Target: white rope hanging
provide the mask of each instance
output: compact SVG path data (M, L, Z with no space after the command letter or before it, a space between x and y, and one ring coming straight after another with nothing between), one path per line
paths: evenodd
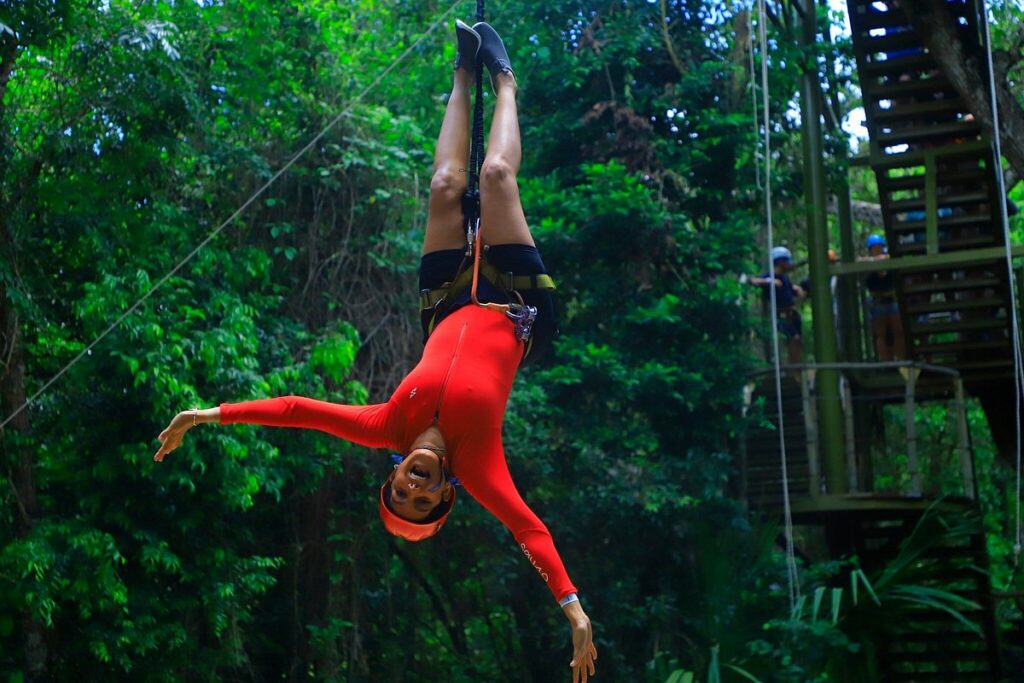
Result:
M1024 364L1021 357L1020 326L1015 277L1012 262L1012 250L1004 178L1001 165L1002 161L1000 134L1000 124L988 13L985 0L980 0L981 20L986 52L995 157L995 171L997 191L1004 234L1005 256L1010 294L1010 317L1014 362L1015 418L1015 466L1016 470L1015 495L1015 530L1013 552L1014 568L1018 565L1022 547L1021 489L1022 485L1022 449L1021 410L1024 391Z
M784 530L786 545L786 558L790 608L794 610L800 595L799 577L795 554L792 514L788 477L788 469L782 399L782 378L777 321L777 296L774 284L774 265L771 252L775 248L773 229L771 179L770 115L768 73L768 56L766 26L767 13L765 0L758 0L758 29L761 60L762 112L763 140L765 216L767 237L769 290L774 374L783 498Z

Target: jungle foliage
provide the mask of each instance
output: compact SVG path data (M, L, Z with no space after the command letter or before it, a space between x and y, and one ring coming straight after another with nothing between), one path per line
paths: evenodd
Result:
M438 538L418 546L393 541L378 526L375 492L389 459L317 433L240 426L199 428L159 467L151 461L156 435L179 410L290 393L351 404L382 400L420 353L415 280L436 136L449 87L454 17L471 18L474 4L430 1L0 0L0 292L10 333L1 342L8 382L22 350L26 393L33 394L156 284L162 284L0 435L0 680L7 681L566 681L570 644L564 619L504 528L474 502L464 502ZM719 669L726 680L821 681L828 664L859 652L840 619L790 617L777 527L749 517L735 496L733 442L745 423L739 401L752 354L749 294L737 277L761 263L761 208L748 62L748 11L707 0L574 0L543 3L505 0L488 8L517 65L524 144L522 199L547 265L557 281L562 330L552 357L519 373L504 435L517 486L549 527L595 624L600 681L653 681ZM802 188L798 120L789 114L805 54L775 26L771 86L777 193L782 237L799 244ZM165 281L161 279L342 110L348 113L274 185ZM359 101L354 99L444 15L443 22ZM816 567L803 576L811 593L837 575L838 567ZM848 108L857 100L842 74L827 84ZM826 142L834 152L849 141L832 129Z

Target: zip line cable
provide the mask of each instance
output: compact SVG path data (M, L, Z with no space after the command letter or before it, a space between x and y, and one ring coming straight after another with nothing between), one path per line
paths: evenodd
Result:
M761 59L762 108L764 135L764 177L765 214L768 248L768 284L770 304L775 390L776 397L786 545L786 560L790 608L792 612L800 596L799 579L794 547L792 513L789 489L782 392L782 378L779 344L777 298L772 252L774 248L771 181L770 116L766 22L767 13L765 0L758 0L758 30Z
M986 0L980 0L981 13L980 20L983 26L983 34L986 51L995 156L995 175L1004 235L1005 256L1010 290L1011 328L1014 362L1015 416L1015 466L1016 470L1015 497L1015 531L1013 551L1013 565L1017 568L1022 548L1022 521L1021 510L1022 476L1022 452L1021 407L1024 390L1024 366L1021 355L1019 312L1015 278L1012 262L1012 252L1005 184L1002 169L1002 159L1000 135L1000 124L989 22Z
M303 156L311 149L368 93L374 88L400 63L411 53L453 12L460 2L456 0L426 31L382 71L377 76L374 80L353 98L339 114L333 119L233 213L213 231L197 246L154 285L136 302L45 384L0 423L0 430L31 404L114 329L221 232L240 215Z

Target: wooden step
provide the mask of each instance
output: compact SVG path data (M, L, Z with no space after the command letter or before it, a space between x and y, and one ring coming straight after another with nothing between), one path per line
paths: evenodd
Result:
M894 663L931 662L964 662L969 661L987 666L988 654L987 650L975 650L959 648L950 648L941 651L937 650L922 652L912 652L888 650L887 657ZM984 640L979 642L984 645Z
M982 125L976 121L961 120L953 123L925 124L907 127L887 132L883 131L878 132L873 138L881 145L885 147L901 144L914 144L924 140L939 138L946 138L952 140L979 138L982 132Z
M868 5L862 5L856 13L851 13L850 18L853 30L858 37L867 36L869 31L881 28L906 27L911 28L906 14L901 8L893 7L885 11L879 11Z
M960 671L938 672L891 672L885 680L892 681L940 681L944 683L970 683L974 681L983 681L991 683L993 674L990 668L986 667L986 670L967 672Z
M875 85L870 83L862 84L865 102L871 105L868 109L869 114L877 108L875 102L882 100L896 100L923 95L930 95L934 100L940 93L949 98L957 97L958 93L952 85L944 76L938 75L928 78L922 78L906 81L900 81Z
M998 360L971 362L958 362L954 367L964 374L972 374L990 370L1004 370L1008 371L1012 369L1014 365L1012 358L1009 357L1004 360ZM1007 377L1013 378L1012 374Z
M989 192L983 191L975 191L956 194L948 194L937 197L938 208L983 202L990 200ZM919 198L890 201L888 207L890 213L899 213L912 210L924 210L926 206L926 198Z
M942 120L946 122L956 119L956 115L969 113L969 110L962 99L954 97L938 99L933 101L895 104L887 108L876 107L871 118L879 125L886 125L907 120L926 125L929 121Z
M904 50L916 49L926 53L920 39L912 29L899 32L889 32L883 35L873 36L858 36L856 43L866 54L898 52Z
M859 69L860 77L862 81L866 78L875 78L888 76L894 73L905 73L938 68L934 58L925 52L888 59L873 59L860 65Z
M995 329L1005 329L1010 322L1005 318L989 318L985 319L963 320L958 321L922 324L911 324L911 333L928 335L946 332L958 332L977 331Z
M888 11L880 11L868 5L861 5L856 12L851 12L850 20L856 36L860 37L873 29L906 26L910 25L905 11L900 7L889 6ZM966 6L948 3L947 12L958 17L964 16Z
M986 211L974 212L938 217L937 224L940 229L966 225L973 225L977 224L988 225L993 224L991 212ZM894 232L903 232L926 229L926 220L892 221L890 215L886 230Z
M940 252L945 253L977 247L997 245L996 237L989 235L981 235L976 237L956 239L939 240ZM891 247L894 256L898 256L910 254L922 254L926 252L927 244L923 239L910 244L896 244Z
M1004 306L1005 302L998 297L978 298L944 301L940 301L917 304L906 303L906 311L910 315L937 312L946 312L970 310L989 308L999 308Z
M937 187L941 188L963 184L973 186L982 181L987 181L989 173L987 168L978 167L966 170L944 173L940 171L937 180ZM915 175L882 178L878 180L880 193L887 194L903 190L917 190L924 191L926 178L923 172L921 174Z
M972 351L987 351L1004 350L1009 351L1011 347L1010 341L1007 337L996 341L976 342L955 342L946 344L938 343L927 343L914 346L914 352L918 354L957 354Z
M976 642L980 645L984 645L985 641L972 632L962 630L962 626L957 623L961 630L955 633L939 632L935 632L930 630L912 631L904 631L899 633L894 637L901 643L911 643L941 646L953 640L960 640L965 636L969 636L971 642Z
M903 290L905 294L931 293L999 287L1004 283L1001 278L993 276L989 277L982 276L956 280L950 279L933 280L925 282L904 285ZM1005 264L1001 265L1005 271Z

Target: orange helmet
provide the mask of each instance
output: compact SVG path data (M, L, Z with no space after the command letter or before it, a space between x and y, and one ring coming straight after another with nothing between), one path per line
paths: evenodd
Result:
M391 481L390 476L380 488L379 503L379 515L386 530L393 535L411 542L424 540L436 534L444 524L454 505L456 497L456 487L460 484L455 477L446 477L450 487L451 494L450 498L441 502L423 522L416 522L407 520L398 515L390 509L387 504L389 496L388 491ZM442 472L445 465L442 459Z

